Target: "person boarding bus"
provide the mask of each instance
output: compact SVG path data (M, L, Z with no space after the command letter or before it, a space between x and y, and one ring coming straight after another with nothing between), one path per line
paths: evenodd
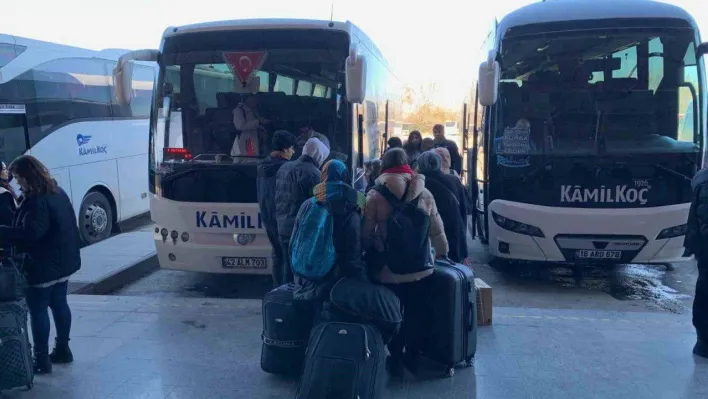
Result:
M266 132L264 125L268 124L269 120L258 116L257 109L258 100L256 95L248 94L243 101L239 103L233 112L233 120L235 128L240 132L235 139L231 151L231 156L257 156L261 153L260 144L260 139Z

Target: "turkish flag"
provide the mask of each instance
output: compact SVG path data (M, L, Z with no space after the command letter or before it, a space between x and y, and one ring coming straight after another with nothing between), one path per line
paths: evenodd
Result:
M252 51L250 52L224 52L223 55L226 61L230 66L232 71L239 79L243 85L246 85L252 73L263 65L267 55L267 51Z

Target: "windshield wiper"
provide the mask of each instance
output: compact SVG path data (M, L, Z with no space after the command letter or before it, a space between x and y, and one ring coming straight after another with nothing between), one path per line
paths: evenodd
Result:
M632 162L615 162L615 164L620 165L631 165L648 166L652 166L657 168L672 175L686 180L690 182L692 178L682 173L681 173L657 163L645 162L638 162L634 161Z

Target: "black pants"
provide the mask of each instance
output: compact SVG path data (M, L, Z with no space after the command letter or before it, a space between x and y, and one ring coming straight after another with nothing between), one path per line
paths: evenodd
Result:
M266 231L268 239L272 247L273 264L272 271L272 277L274 288L276 288L282 285L283 277L283 253L280 241L277 232L277 227L266 227Z
M424 281L420 281L400 284L387 284L386 286L394 292L398 297L401 303L403 316L403 320L400 333L394 336L388 346L389 351L394 359L401 359L404 347L408 353L419 353L420 345L417 332L420 318L420 312L426 311L422 306L424 298L422 298L425 291L422 285Z
M283 278L282 283L283 284L294 282L294 277L292 272L291 259L289 248L290 242L290 236L279 235L279 238L281 246L282 252L282 274Z
M42 354L48 354L49 350L50 321L47 309L51 309L55 325L58 343L68 343L71 326L72 318L71 312L67 300L67 296L68 282L62 282L49 287L43 288L29 287L26 298L27 304L29 310L35 353Z
M698 339L704 342L708 343L708 260L698 261L698 278L696 284L696 289L693 306L693 324L696 329Z

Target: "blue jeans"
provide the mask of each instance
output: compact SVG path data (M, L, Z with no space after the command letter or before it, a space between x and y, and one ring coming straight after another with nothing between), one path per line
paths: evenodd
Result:
M29 287L26 298L30 316L35 353L44 354L48 354L49 350L50 321L48 311L50 307L54 320L58 343L68 344L72 318L70 309L67 300L68 282L62 282L46 288Z

